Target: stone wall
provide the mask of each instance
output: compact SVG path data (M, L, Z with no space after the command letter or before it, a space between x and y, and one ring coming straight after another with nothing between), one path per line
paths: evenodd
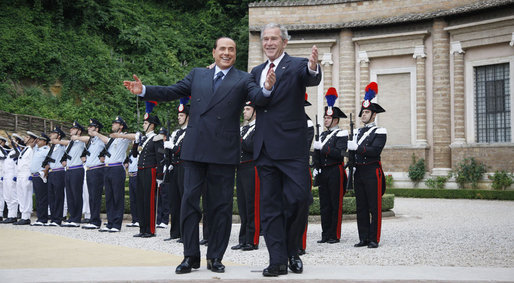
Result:
M382 151L381 160L384 172L408 172L408 168L412 163L412 155L414 154L417 160L421 158L427 160L428 156L428 149L420 147L398 146L388 146Z
M478 161L484 163L487 167L487 172L493 172L497 170L505 170L510 172L514 172L514 146L511 144L464 144L462 145L452 145L451 151L452 161L452 168L455 168L465 158L473 157Z

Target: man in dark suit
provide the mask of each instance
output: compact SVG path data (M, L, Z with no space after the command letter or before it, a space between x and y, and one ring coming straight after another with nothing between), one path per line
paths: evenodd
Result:
M307 86L317 86L321 80L321 73L318 63L318 52L316 46L312 47L310 58L306 59L289 56L284 50L288 42L287 30L279 25L275 24L268 24L261 31L262 46L268 60L251 71L257 82L263 83L263 79L271 69L276 73L276 83L266 105L256 104L257 115L256 130L254 140L254 155L261 182L261 222L270 258L270 265L262 271L264 276L275 276L287 274L287 265L289 259L289 268L296 273L302 273L303 265L298 255L298 250L308 217L307 209L312 201L308 171L308 147L306 143L307 129L307 123L304 107L304 100Z
M133 93L142 96L144 100L157 100L166 101L191 96L191 102L188 129L184 141L181 157L184 161L184 192L181 208L181 227L184 245L184 260L176 269L177 274L190 273L192 268L200 268L199 223L201 216L199 202L204 184L206 184L207 214L209 227L211 231L208 241L207 260L207 268L215 272L224 272L225 268L221 261L228 244L231 227L232 205L236 164L240 163L240 147L239 118L244 104L248 99L264 105L268 99L263 94L269 95L274 83L274 72L267 75L264 91L257 85L251 75L233 67L236 59L236 44L231 38L222 37L217 40L212 52L216 65L214 69L195 68L182 80L171 86L143 86L140 80L134 75L135 81L125 81L124 85Z

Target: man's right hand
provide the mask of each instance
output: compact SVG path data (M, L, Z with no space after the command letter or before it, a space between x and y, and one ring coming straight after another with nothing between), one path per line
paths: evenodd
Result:
M131 92L136 95L142 94L143 86L141 81L135 74L133 75L134 81L124 81L123 83L126 88Z
M269 91L271 91L272 90L274 85L276 81L276 77L275 73L273 69L271 69L268 73L264 84L264 88Z

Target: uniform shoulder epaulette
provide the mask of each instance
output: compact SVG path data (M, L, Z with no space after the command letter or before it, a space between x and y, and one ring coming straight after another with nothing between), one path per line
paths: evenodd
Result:
M313 120L307 120L307 126L309 127L313 127L314 125L312 121Z
M161 134L154 136L153 141L158 141L163 140L164 136Z
M343 137L348 136L348 131L346 130L339 130L336 135L338 137Z
M377 134L387 134L387 132L386 128L379 127L375 132Z

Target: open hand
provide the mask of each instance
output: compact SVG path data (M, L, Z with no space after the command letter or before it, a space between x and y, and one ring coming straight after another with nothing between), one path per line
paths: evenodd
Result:
M311 55L309 57L309 68L313 71L317 71L318 55L318 50L316 46L314 44L311 51Z
M274 85L276 81L276 77L275 73L273 69L270 69L270 70L267 75L266 80L264 84L265 89L269 91L272 90L273 86Z
M123 83L126 88L131 92L136 95L138 95L142 93L142 82L135 74L133 75L134 81L124 81Z

